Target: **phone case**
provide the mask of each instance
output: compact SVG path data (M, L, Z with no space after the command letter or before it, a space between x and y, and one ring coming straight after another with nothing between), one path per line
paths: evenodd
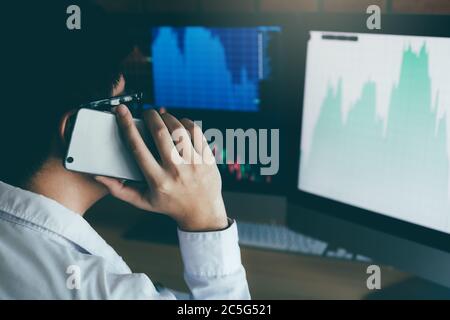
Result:
M64 161L64 165L67 170L95 175L105 176L134 181L144 181L143 176L137 164L121 134L120 129L116 120L116 116L112 113L88 109L80 109L76 115L76 118L69 134L70 138L69 146ZM135 124L148 146L149 139L148 134L143 121L139 119L135 119Z

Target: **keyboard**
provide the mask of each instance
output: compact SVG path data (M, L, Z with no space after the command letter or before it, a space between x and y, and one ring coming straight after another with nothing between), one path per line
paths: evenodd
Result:
M284 226L276 225L254 223L242 222L237 223L240 244L246 246L277 250L281 251L296 252L306 254L319 255L323 255L327 247L327 243L323 242L295 232Z
M362 255L352 253L340 247L335 248L331 245L325 242L291 230L285 226L277 225L243 222L237 222L239 238L239 243L244 246L288 252L291 252L308 255L322 256L348 260L354 260L366 262L370 262L371 259Z

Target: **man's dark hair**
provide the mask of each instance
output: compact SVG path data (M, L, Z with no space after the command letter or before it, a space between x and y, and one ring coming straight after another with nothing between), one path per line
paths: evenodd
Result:
M82 103L110 96L113 88L120 81L121 63L131 49L130 42L126 38L119 21L114 21L101 10L89 1L33 1L21 3L21 7L14 5L4 11L10 16L1 31L3 35L2 56L2 93L0 121L0 181L21 186L37 171L48 157L58 132L58 125L61 118L67 111L75 109ZM70 30L65 23L70 14L66 12L68 6L76 4L80 8L81 29ZM64 149L61 145L59 152L63 155Z

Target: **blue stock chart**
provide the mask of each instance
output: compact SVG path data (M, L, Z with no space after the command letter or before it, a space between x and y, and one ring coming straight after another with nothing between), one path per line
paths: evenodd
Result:
M259 82L270 76L271 71L270 62L270 56L267 51L270 42L274 32L280 31L278 27L239 27L217 28L195 27L161 27L153 28L151 49L152 57L154 102L156 106L183 108L228 110L239 111L258 111L260 102Z

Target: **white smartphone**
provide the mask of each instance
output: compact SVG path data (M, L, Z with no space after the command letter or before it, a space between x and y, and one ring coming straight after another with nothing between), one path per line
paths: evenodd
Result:
M143 181L143 176L137 164L121 134L115 115L111 113L89 109L80 109L70 123L66 136L70 140L64 163L65 169L73 171L95 175L105 176L134 181ZM139 119L135 119L135 124L148 146L150 140L144 122Z

